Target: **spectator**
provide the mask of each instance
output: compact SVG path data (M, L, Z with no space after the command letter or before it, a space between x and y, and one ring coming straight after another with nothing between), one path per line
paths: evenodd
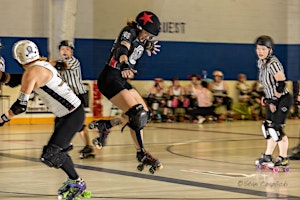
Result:
M178 113L181 114L185 114L189 105L190 101L189 100L185 94L185 89L184 87L180 85L179 80L176 76L172 80L172 86L171 84L168 88L168 97L169 95L168 107L171 107L172 111L173 117L176 118L175 115L178 114L177 108L184 108L184 113ZM179 118L177 121L181 121Z
M253 83L251 93L251 101L253 105L253 110L252 108L253 114L253 119L256 120L261 120L263 118L265 111L265 105L264 107L261 103L261 100L264 96L264 89L262 84L261 84L258 80Z
M224 77L223 73L222 72L217 70L218 71L214 71L213 74L212 90L214 97L214 103L216 106L225 105L227 113L226 112L227 118L228 120L232 120L232 113L231 109L232 103L232 97L231 99L228 95L228 87L227 83L223 81Z
M200 84L201 76L196 74L193 74L189 76L189 78L191 81L189 85L187 85L186 89L186 93L188 97L190 100L190 104L189 108L192 109L197 107L197 97L195 95L195 91L196 89L200 89L201 88Z
M197 100L197 107L189 111L189 115L190 115L193 121L193 123L197 123L202 124L205 120L206 119L205 117L210 115L214 117L214 118L217 122L221 122L221 115L215 113L215 107L213 104L213 102L214 98L212 93L208 88L208 84L206 81L202 81L201 84L202 87L195 89L194 90L194 95L196 96Z

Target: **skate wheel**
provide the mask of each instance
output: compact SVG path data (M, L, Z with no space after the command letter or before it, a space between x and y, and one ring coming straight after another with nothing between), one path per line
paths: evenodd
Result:
M156 167L150 167L149 171L152 175L153 174L156 172Z
M279 168L277 167L275 167L271 170L275 173L278 173L279 172Z
M91 198L91 192L86 190L85 190L82 195L84 198Z
M94 129L95 127L94 123L92 121L89 125L89 129Z
M139 171L143 171L144 167L144 165L143 164L139 164L137 167L137 168Z
M261 170L262 168L263 170L263 166L261 165L257 165L257 168Z
M287 168L283 168L284 173L285 172L289 172L290 171L289 167L285 167Z

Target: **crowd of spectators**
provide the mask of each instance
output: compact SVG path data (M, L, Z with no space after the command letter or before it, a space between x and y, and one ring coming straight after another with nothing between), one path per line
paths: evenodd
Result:
M238 102L233 102L233 98L229 96L228 91L229 89L222 72L217 70L213 72L213 78L209 79L205 78L201 80L201 76L197 74L193 74L189 76L190 83L182 86L178 77L173 77L170 85L166 85L163 78L158 78L154 79L154 84L150 89L145 99L152 112L152 120L156 122L178 122L189 121L189 122L202 124L206 121L222 122L224 120L240 119L243 114L243 110L239 113L237 109L233 109L235 103L238 103L245 106L246 109L249 110L249 119L258 120L262 118L263 114L263 108L260 103L263 92L261 84L257 81L254 82L252 86L247 82L247 76L244 74L239 74L237 78L236 87L238 95ZM217 112L216 109L223 106L222 112Z

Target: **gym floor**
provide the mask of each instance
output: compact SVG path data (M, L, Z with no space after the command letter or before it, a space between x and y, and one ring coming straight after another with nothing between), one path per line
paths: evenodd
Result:
M261 131L261 121L250 121L236 120L231 122L195 124L185 123L151 123L146 127L144 137L146 149L154 156L159 158L164 165L163 169L154 174L149 174L148 167L141 172L137 170L136 153L127 127L122 134L120 130L121 126L114 127L108 139L108 145L101 150L95 150L96 158L80 159L78 151L84 146L79 134L74 137L73 142L74 148L70 153L81 177L85 179L88 188L92 193L91 199L114 199L118 200L129 199L181 199L296 199L300 199L300 161L290 161L290 171L275 173L268 169L259 170L254 164L255 160L261 156L265 149L266 142L263 138ZM40 156L43 145L47 142L52 130L52 124L48 125L9 125L0 128L0 174L2 185L0 189L0 199L13 200L26 199L57 199L57 190L66 179L66 175L60 170L48 167L39 161ZM299 142L300 120L288 120L285 131L289 137L290 148L296 146ZM97 135L96 130L89 130L91 139ZM278 152L277 148L274 155L275 158Z

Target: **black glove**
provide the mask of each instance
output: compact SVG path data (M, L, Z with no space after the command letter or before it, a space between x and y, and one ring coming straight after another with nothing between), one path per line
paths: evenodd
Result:
M270 104L271 104L277 107L279 103L279 99L278 98L274 96L274 97L267 99L265 99L265 103Z
M55 66L54 67L58 70L62 70L66 69L66 63L62 60L57 60Z
M123 71L127 70L131 70L132 68L129 63L130 62L126 61L121 63L120 64L120 70Z
M8 118L4 113L1 117L1 118L3 122L0 123L0 127L4 125L5 123L10 121L10 119L8 119Z

